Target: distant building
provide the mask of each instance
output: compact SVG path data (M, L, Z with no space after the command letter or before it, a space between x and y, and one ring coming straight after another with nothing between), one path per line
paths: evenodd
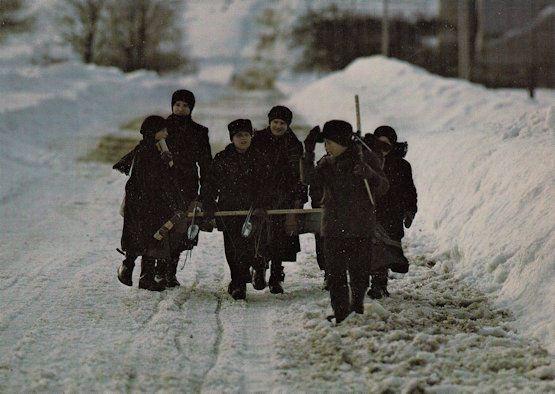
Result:
M472 30L470 36L473 41L471 59L471 80L493 86L527 87L531 84L537 86L555 87L555 1L548 0L441 0L439 10L440 19L446 24L440 36L440 42L456 45L457 39L458 11L462 3L466 4L474 3L473 13L470 17L469 25Z

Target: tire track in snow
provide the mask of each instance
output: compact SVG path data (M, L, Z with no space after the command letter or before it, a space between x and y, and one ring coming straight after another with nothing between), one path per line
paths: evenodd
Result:
M215 341L213 343L211 355L212 355L209 366L204 373L202 377L200 386L197 392L203 392L204 387L206 383L207 378L212 371L216 367L220 354L220 350L224 329L222 322L220 313L222 308L222 296L218 293L214 293L214 297L216 298L217 302L214 312L216 319L217 328Z

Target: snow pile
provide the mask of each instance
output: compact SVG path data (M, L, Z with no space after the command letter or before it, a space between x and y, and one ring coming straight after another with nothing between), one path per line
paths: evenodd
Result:
M555 307L555 214L552 203L555 199L555 95L553 91L541 91L539 101L530 101L522 91L493 91L464 81L439 78L408 64L378 56L357 60L344 70L330 75L310 85L292 97L289 104L311 122L320 124L332 118L342 118L354 122L354 94L360 94L363 130L367 133L382 124L390 124L398 131L399 139L409 141L408 159L412 164L415 181L419 194L419 212L412 229L408 233L409 243L418 237L433 237L437 243L436 256L438 273L454 269L457 274L497 297L498 302L514 311L520 328L526 333L543 339L551 351L555 351L555 323L551 315Z
M117 131L122 123L151 112L169 115L169 103L172 91L179 87L193 89L201 100L210 97L212 87L192 79L179 77L162 79L154 73L141 71L125 74L117 69L99 67L77 63L66 63L43 67L26 64L27 52L23 49L21 53L5 52L0 53L0 88L4 94L0 104L0 143L2 147L0 179L2 199L18 191L20 187L49 172L67 167L68 161L80 157L95 144L97 137Z

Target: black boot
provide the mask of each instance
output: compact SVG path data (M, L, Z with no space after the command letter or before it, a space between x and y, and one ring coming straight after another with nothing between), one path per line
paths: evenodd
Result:
M350 307L350 311L359 314L364 314L364 302L365 288L361 289L353 289L352 291Z
M268 284L271 294L280 294L284 293L283 287L282 287L281 283L284 279L284 274L282 265L282 261L272 261L270 270L271 272Z
M232 298L236 300L242 300L246 299L246 283L242 283L235 286L233 288L231 294Z
M252 277L251 281L254 289L257 290L262 290L267 286L266 279L266 270L262 268L254 268L253 266L252 273Z
M143 256L141 260L141 274L139 282L139 288L148 290L153 291L163 291L165 288L165 282L159 275L155 275L157 268L156 266L157 262L154 258L146 257ZM160 271L160 267L158 267L158 271ZM156 276L159 276L157 281Z
M126 256L126 258L118 268L117 272L118 280L123 284L127 286L132 286L132 275L135 264L134 262L137 256Z
M166 287L169 288L180 286L180 282L177 280L176 275L178 265L179 261L179 257L170 260L167 265L166 270L167 268L166 275Z
M389 297L390 295L387 289L387 284L388 280L387 275L372 275L371 287L367 293L370 298L375 299L379 299L383 297Z

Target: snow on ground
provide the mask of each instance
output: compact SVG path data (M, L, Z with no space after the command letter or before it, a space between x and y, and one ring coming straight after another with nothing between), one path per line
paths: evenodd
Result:
M548 90L539 91L538 100L527 99L525 91L491 90L462 81L437 77L406 63L377 56L358 60L345 69L313 83L292 97L289 103L313 124L340 117L354 123L354 94L360 94L363 130L367 133L382 124L391 124L397 131L400 139L409 141L408 159L412 164L415 181L419 194L419 211L413 227L408 233L409 243L423 231L436 246L434 259L440 262L436 268L440 272L453 270L459 278L496 297L497 305L509 308L514 312L521 332L542 339L551 351L555 351L555 322L552 317L555 306L555 213L553 209L555 194L555 92Z
M278 296L248 288L248 301L235 303L226 293L229 273L224 259L222 233L201 233L201 242L178 275L184 286L159 294L121 286L114 274L121 257L114 250L118 245L122 222L117 212L126 178L112 171L109 165L78 160L105 134L119 134L119 125L147 113L168 114L170 93L175 87L193 88L198 98L194 114L210 127L211 141L227 142L226 124L234 117L252 117L259 128L264 124L269 106L283 99L267 92L235 93L221 87L214 78L160 77L143 71L125 75L117 70L71 63L38 68L21 59L33 54L19 47L10 52L0 51L0 150L1 220L0 227L0 392L40 391L157 391L230 392L319 390L345 391L406 390L421 388L431 391L473 391L491 388L540 392L554 390L552 358L536 341L518 335L506 310L490 303L488 297L450 271L444 255L433 270L429 257L433 244L426 226L431 196L437 190L428 183L432 176L412 156L423 208L418 229L410 234L411 273L391 281L392 298L381 302L367 301L365 315L351 317L340 327L331 327L323 318L330 312L328 294L320 289L322 278L315 261L313 237L304 235L298 262L286 264L286 294ZM422 131L426 112L432 120L439 116L433 111L392 111L394 105L383 96L372 102L377 112L375 121L401 122ZM388 80L388 69L398 67L406 71L395 75L403 86L403 75L419 74L434 88L427 101L439 106L457 83L434 78L403 65L383 61L380 80ZM353 105L329 106L326 94L310 96L322 118L316 119L314 113L303 111L312 122L349 114ZM537 127L542 128L542 106L527 103L535 112L519 121L525 126L538 118ZM520 105L515 93L507 93L505 108L515 114ZM489 97L488 91L464 84L458 93L477 90L476 96ZM455 117L461 105L455 94L452 98L451 116ZM425 147L411 140L411 156ZM333 93L340 97L346 90L335 84ZM525 138L538 138L523 127ZM438 229L452 232L442 221ZM388 98L400 100L393 89ZM365 124L372 124L365 109ZM444 91L435 84L448 84ZM139 268L133 277L136 287ZM513 267L509 258L503 266ZM509 142L523 137L507 137Z

